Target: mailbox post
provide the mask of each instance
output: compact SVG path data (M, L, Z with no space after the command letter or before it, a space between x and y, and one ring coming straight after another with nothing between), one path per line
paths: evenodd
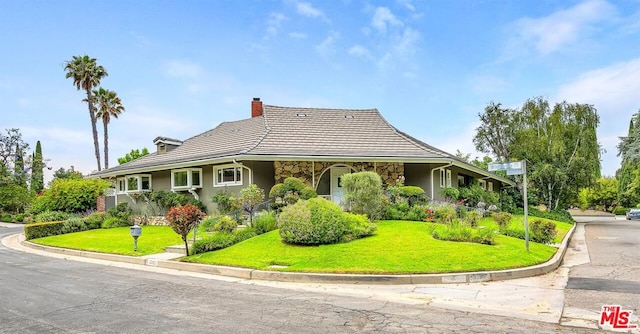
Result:
M140 236L142 232L142 227L136 224L135 225L130 227L130 233L134 240L134 251L137 251L137 240L139 236Z

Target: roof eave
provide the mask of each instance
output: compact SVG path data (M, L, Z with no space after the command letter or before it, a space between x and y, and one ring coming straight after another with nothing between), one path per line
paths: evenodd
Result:
M232 161L240 161L244 160L257 161L261 160L274 161L278 160L301 161L330 161L334 162L353 161L391 162L424 163L449 164L466 169L510 185L515 186L513 181L473 165L464 163L456 159L441 157L402 157L380 156L332 156L288 155L259 155L239 154L227 156L207 159L203 159L165 164L153 166L129 169L89 175L88 178L111 178L124 175L146 173L171 169L185 168L196 165L201 165L225 163Z

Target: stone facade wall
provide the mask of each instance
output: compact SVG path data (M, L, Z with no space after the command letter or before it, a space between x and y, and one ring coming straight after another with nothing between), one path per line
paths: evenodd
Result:
M391 163L378 163L376 167L376 172L382 177L383 184L390 185L395 185L402 177L404 180L404 163L400 162L395 162Z
M379 162L374 164L373 162L322 162L300 161L274 161L275 179L275 183L282 183L288 177L295 177L300 179L308 185L312 185L313 177L315 173L316 184L323 172L332 166L337 165L343 165L352 167L356 171L374 171L375 164L375 170L382 178L383 184L390 185L395 185L399 178L404 176L404 164L400 162Z
M165 217L163 216L132 216L131 218L134 224L143 225L163 226L167 226L169 225Z

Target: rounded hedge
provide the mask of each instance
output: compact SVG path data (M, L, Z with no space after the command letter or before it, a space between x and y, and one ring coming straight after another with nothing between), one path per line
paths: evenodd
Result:
M343 217L342 209L336 204L323 198L314 198L307 200L301 200L294 204L284 208L278 217L279 234L284 242L292 244L313 245L338 243L349 231L349 226Z

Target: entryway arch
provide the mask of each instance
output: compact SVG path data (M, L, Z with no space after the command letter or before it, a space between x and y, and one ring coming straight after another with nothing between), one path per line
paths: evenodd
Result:
M345 164L334 164L323 170L318 179L315 189L318 195L332 201L337 204L341 205L344 198L344 195L341 182L342 175L356 171L353 167Z

